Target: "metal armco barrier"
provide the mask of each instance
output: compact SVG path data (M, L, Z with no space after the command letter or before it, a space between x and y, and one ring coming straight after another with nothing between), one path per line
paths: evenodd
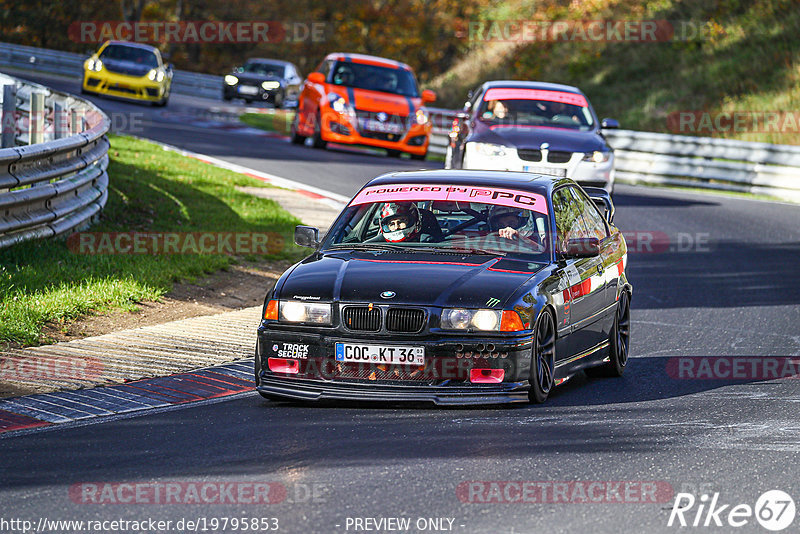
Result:
M47 91L47 99L43 109L53 111L59 107L73 117L83 115L83 120L72 120L73 125L80 127L69 135L61 136L65 132L47 131L42 117L40 131L16 136L17 143L43 136L47 142L0 148L0 249L27 240L58 236L87 225L101 212L107 200L108 176L107 172L109 143L106 137L111 121L102 111L89 102L36 85L16 80L17 100L23 99L22 105L17 105L17 115L23 116L37 107L30 108L30 96ZM68 122L65 116L49 121L56 131ZM27 125L38 124L28 116ZM0 82L7 83L9 78L2 76Z
M713 138L686 136L624 130L609 130L604 132L610 144L615 150L617 180L628 183L663 184L721 190L757 193L800 202L800 146L779 145Z
M625 130L604 130L604 134L615 151L616 180L622 183L634 184L673 185L709 189L756 193L800 202L800 146L767 144L714 138L687 136ZM449 138L450 125L457 112L452 110L429 108L434 125L428 151L433 154L446 154Z
M39 72L57 74L82 79L83 73L83 64L88 55L39 48L0 42L0 64L22 69L29 69ZM220 99L222 94L223 77L178 70L174 70L171 91L178 94L183 94Z

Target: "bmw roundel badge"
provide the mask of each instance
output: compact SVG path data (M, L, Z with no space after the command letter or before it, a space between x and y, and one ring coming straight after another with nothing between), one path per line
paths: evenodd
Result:
M380 296L385 299L390 299L396 296L396 293L392 291L385 291L381 293Z

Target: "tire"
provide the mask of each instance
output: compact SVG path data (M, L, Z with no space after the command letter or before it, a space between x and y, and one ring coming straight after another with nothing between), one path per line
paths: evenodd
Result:
M396 158L400 158L402 153L401 151L392 149L387 149L387 156L389 157Z
M312 139L312 145L314 148L323 149L326 147L327 143L322 137L321 126L321 117L319 113L315 117L314 133Z
M627 292L623 291L620 296L616 312L613 326L609 336L609 348L608 352L610 360L602 365L584 370L589 377L619 377L623 375L626 367L629 353L630 343L630 298Z
M223 98L222 96L223 101L228 102L232 101L232 97L227 95L223 94Z
M292 144L301 145L305 144L306 137L297 133L297 127L299 120L299 112L300 111L296 112L291 126L290 139Z
M275 109L281 109L283 106L285 98L284 92L280 92L275 94L273 102L273 105Z
M154 106L159 107L165 107L167 104L169 99L169 95L166 95L165 97L158 101L154 103Z
M554 384L553 374L555 358L555 327L553 316L546 310L541 313L535 325L532 351L529 398L531 403L541 403L545 402Z
M423 154L411 154L410 156L412 160L416 160L420 161L425 160L427 156L427 152Z

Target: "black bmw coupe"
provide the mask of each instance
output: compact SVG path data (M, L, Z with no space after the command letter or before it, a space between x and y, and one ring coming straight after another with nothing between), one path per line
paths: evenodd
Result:
M519 172L440 170L385 174L369 182L350 201L321 241L317 229L299 225L294 233L297 244L314 248L313 254L287 270L267 294L257 340L255 376L257 390L268 399L426 401L442 404L481 404L523 401L544 402L553 388L583 369L592 375L621 376L628 361L632 286L626 276L627 249L624 237L613 224L614 208L608 193L601 189L583 189L570 179Z

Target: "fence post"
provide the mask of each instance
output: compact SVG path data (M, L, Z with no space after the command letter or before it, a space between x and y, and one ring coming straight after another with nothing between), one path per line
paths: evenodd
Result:
M44 138L44 106L45 94L37 91L31 91L30 100L29 125L29 144L35 144L43 142Z
M12 84L3 85L2 127L2 136L0 140L0 148L7 148L15 146L16 140L16 86Z
M74 135L80 133L84 131L83 124L83 120L84 110L81 108L74 108L70 110L71 132Z
M54 139L60 139L68 136L69 134L67 118L66 112L62 103L56 102L54 104L54 115L53 119L54 123Z

